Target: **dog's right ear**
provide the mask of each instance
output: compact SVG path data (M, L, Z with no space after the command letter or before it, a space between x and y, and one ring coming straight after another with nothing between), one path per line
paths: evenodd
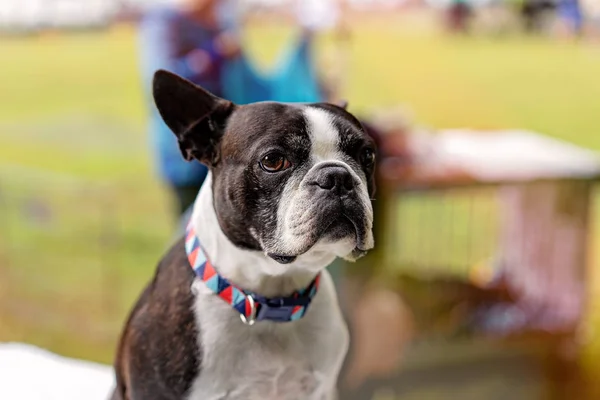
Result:
M215 165L219 159L219 150L218 145L223 134L226 121L236 107L232 102L219 98L193 83L165 70L160 70L155 73L153 81L153 97L158 110L163 120L176 136L178 140L180 149L184 158L189 161L195 159L207 165Z
M348 101L346 100L341 99L330 103L336 106L345 110L347 110L348 106Z

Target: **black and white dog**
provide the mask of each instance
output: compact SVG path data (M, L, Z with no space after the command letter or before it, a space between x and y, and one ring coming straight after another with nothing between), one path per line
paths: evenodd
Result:
M268 102L240 106L216 97L182 78L165 71L157 71L153 86L155 102L164 120L177 137L183 156L188 160L196 159L210 167L210 173L197 198L186 237L175 244L159 264L153 280L146 288L132 311L120 341L116 363L117 387L113 395L114 400L294 400L328 400L336 398L336 382L348 345L348 332L342 317L331 278L325 269L337 256L354 260L373 247L373 214L370 199L374 190L375 145L357 119L340 107L330 104L287 104Z

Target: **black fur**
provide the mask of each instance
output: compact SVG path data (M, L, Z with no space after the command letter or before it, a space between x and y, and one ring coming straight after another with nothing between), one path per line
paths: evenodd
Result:
M154 278L146 288L132 311L120 341L115 366L117 386L112 399L127 400L137 399L154 400L183 399L200 369L202 356L201 349L197 346L198 328L193 311L194 297L190 289L195 275L189 265L184 246L184 240L180 239L171 249L159 264Z
M225 121L236 107L230 102L219 98L186 80L165 70L156 71L153 81L153 95L158 110L167 126L173 131L177 138L182 155L188 162L194 159L209 165L215 164L218 160L219 154L217 145L221 138Z

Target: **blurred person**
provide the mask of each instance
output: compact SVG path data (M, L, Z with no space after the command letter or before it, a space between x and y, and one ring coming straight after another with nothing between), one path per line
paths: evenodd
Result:
M541 31L544 27L547 15L554 12L556 6L554 0L522 0L520 11L521 18L522 18L525 30L529 33L536 33Z
M177 142L169 129L163 122L151 99L152 76L156 70L163 69L173 72L203 87L218 96L223 96L222 75L224 64L240 55L240 48L238 40L236 13L233 0L179 0L176 4L169 6L159 6L148 11L142 18L139 29L140 65L149 111L149 127L151 140L157 159L160 176L170 189L175 199L177 216L184 214L192 205L207 174L207 168L200 163L183 161Z
M473 10L472 6L468 0L452 0L447 10L447 25L450 32L461 33L468 33L470 27L470 23L473 16Z
M560 24L559 27L561 33L567 36L577 36L582 32L583 24L583 17L580 2L579 0L559 0L557 7L557 12Z

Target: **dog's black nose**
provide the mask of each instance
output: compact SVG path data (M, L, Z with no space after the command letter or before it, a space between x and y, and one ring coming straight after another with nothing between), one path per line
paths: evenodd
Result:
M346 168L339 166L328 166L320 169L317 173L314 183L322 189L334 192L339 195L347 194L353 190L355 185L353 177Z

